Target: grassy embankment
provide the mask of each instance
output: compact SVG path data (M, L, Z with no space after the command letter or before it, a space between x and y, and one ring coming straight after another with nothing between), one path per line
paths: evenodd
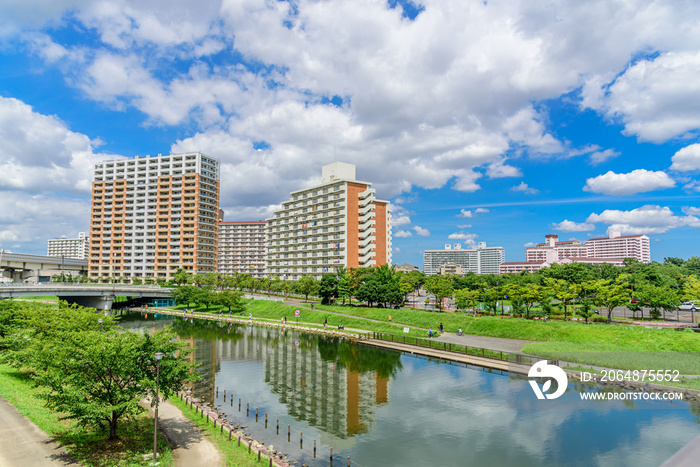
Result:
M35 387L28 376L7 365L0 365L0 395L42 430L54 438L72 455L84 465L95 466L146 466L152 462L153 437L153 419L144 413L133 421L125 421L120 424L119 431L120 440L108 442L106 432L97 432L91 429L81 430L68 420L60 420L60 415L46 408L43 400L39 396L39 389ZM163 435L158 437L160 466L174 465L171 450Z
M331 306L315 305L316 310L261 300L246 300L246 315L251 312L255 319L264 319L277 322L286 315L289 322L294 322L293 313L296 308L303 310L300 322L320 325L327 316L331 326L342 324L347 328L359 329L403 335L403 326L412 326L410 336L424 336L428 327L435 329L441 321L446 332L454 332L460 327L465 334L537 341L524 347L523 352L541 356L585 364L632 370L678 370L681 375L700 375L700 360L697 356L700 351L700 334L692 331L683 331L672 329L650 329L634 326L555 321L544 322L515 318L486 316L474 317L459 313L439 313L405 309L387 309L337 305ZM693 388L700 389L700 380L694 380L689 383ZM355 316L347 317L324 313L323 310ZM388 315L392 315L392 324L388 323ZM370 318L381 322L368 321Z
M198 415L187 405L185 401L181 401L178 396L169 399L186 417L199 427L207 434L209 439L217 446L224 456L225 465L245 467L250 467L264 465L268 465L269 461L258 463L257 458L257 454L248 454L248 446L242 441L240 448L235 437L229 442L227 432L221 433L219 425L215 428L212 422L208 423Z

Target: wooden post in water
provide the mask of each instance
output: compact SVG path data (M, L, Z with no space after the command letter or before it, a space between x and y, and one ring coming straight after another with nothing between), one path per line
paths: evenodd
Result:
M265 429L267 429L268 421L268 415L266 411L265 416Z
M333 448L331 446L330 448L330 466L332 467L333 452Z
M249 443L248 450L249 454L251 453L252 441L252 439Z
M279 419L277 419L276 422L276 427L277 435L279 435Z
M241 410L241 398L239 398L239 402L238 407L240 413Z
M218 384L216 387L216 398L218 398L218 391L219 393Z
M246 416L249 416L249 403L247 403L247 409Z
M291 429L289 423L288 425L288 442L290 442L291 436Z
M226 391L224 388L223 395L223 399L225 403L226 400Z
M300 449L303 449L303 432L300 432Z
M255 410L256 422L258 422L258 409L256 406Z
M347 456L347 467L350 467L350 456Z
M314 442L313 453L314 458L316 458L316 441L314 438Z

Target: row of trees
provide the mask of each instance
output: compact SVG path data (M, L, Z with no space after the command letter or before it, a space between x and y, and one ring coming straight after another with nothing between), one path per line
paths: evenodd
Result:
M74 420L81 426L93 426L108 432L109 439L116 439L119 422L143 411L138 403L143 397L150 396L155 400L156 369L155 353L164 354L160 362L159 393L166 398L179 390L183 381L190 379L190 367L183 358L189 351L174 339L174 334L169 331L146 333L125 332L117 327L112 316L105 316L93 309L71 306L61 301L58 306L6 300L0 302L0 361L10 364L27 374L40 386L42 396L49 408L64 414L64 418Z

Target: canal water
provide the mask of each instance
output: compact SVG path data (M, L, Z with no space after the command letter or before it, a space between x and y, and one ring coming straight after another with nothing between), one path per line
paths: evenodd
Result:
M158 329L169 324L193 351L190 357L201 380L192 385L194 396L218 408L229 420L246 425L246 433L284 453L300 465L329 466L332 446L334 466L346 466L348 455L353 466L636 466L658 466L700 433L700 404L681 401L582 401L580 394L592 388L570 383L565 394L555 401L538 401L526 378L354 344L344 340L272 329L210 322L196 322L151 314L123 316L122 325L126 328ZM312 456L315 439L317 457Z

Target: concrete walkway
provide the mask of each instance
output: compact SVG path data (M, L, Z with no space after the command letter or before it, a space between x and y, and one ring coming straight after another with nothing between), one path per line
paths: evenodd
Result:
M59 445L57 441L50 437L27 418L18 412L16 408L0 396L0 467L35 467L64 466L71 465L76 466L80 464Z
M159 406L159 427L168 439L173 449L173 455L177 466L186 467L216 467L224 465L222 453L218 449L206 436L199 427L193 423L176 407L170 401L160 401ZM154 410L147 401L142 401L141 405L153 416Z
M464 335L460 336L454 333L442 333L439 337L432 339L436 341L455 344L465 346L483 348L490 350L514 353L521 353L524 346L535 342L533 341L472 335Z

